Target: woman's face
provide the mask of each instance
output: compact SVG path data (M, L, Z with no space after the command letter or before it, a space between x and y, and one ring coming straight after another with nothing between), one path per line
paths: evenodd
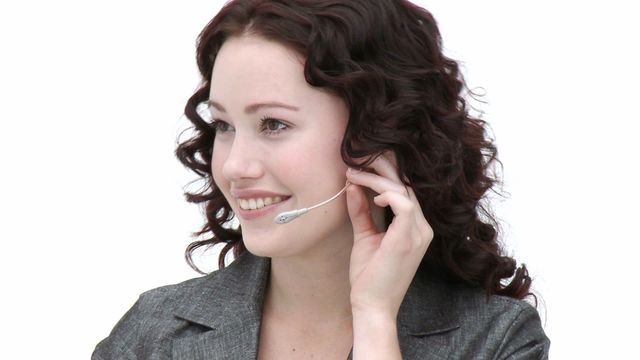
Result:
M274 224L274 217L280 212L312 206L331 197L344 187L346 167L340 156L340 146L348 120L349 110L341 99L322 90L312 87L304 80L303 59L287 47L260 37L247 35L228 39L220 49L213 68L210 96L211 110L217 131L213 149L212 170L214 180L240 221L244 242L249 251L260 256L281 257L319 253L333 253L351 248L352 229L347 212L344 195L326 205L322 206L287 224Z

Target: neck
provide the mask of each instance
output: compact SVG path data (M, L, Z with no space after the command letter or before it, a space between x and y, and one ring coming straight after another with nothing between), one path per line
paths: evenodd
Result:
M320 322L324 323L341 321L350 318L351 314L349 272L349 263L351 244L347 242L348 246L320 259L294 258L272 258L270 277L264 304L264 311L270 315L279 318L295 319L301 321Z

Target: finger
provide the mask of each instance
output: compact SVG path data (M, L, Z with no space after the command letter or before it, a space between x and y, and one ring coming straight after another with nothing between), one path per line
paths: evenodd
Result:
M371 215L367 197L363 188L357 185L352 184L347 187L346 193L348 213L350 217L352 224L354 236L355 239L377 233L377 229Z
M392 228L410 230L410 235L399 238L395 241L406 242L413 238L413 244L428 244L433 237L433 230L422 214L419 206L405 196L392 192L389 192L379 195L374 198L374 203L380 207L389 206L395 215L388 231Z
M393 181L383 176L377 174L350 169L347 172L347 179L352 183L367 187L375 191L376 193L381 194L387 191L392 191L407 195L408 193L404 185L398 182Z
M407 193L411 199L417 201L417 198L411 186L403 185L408 182L408 178L403 174L399 174L407 181L402 181L398 174L397 158L394 152L388 151L381 155L376 161L377 161L375 165L380 168L375 168L378 173L383 174L389 178L401 184L405 187Z
M381 207L385 207L389 206L396 217L406 215L409 219L410 217L416 209L414 202L402 194L390 191L376 196L373 200L376 205Z
M432 227L426 219L419 204L415 201L409 200L404 196L392 192L388 192L377 196L373 199L375 205L382 207L389 206L394 214L392 226L398 225L398 227L408 224L414 225L421 237L425 239L432 239L434 235ZM410 222L412 218L414 222Z
M377 173L396 182L401 183L400 177L398 175L398 169L397 162L394 152L388 151L382 154L375 159L371 164L371 166L375 171Z
M400 236L390 236L384 237L387 239L386 244L394 244L410 242L412 235L412 230L415 224L412 220L414 219L413 213L413 204L406 196L393 192L386 192L386 193L379 195L374 198L374 202L377 206L384 207L390 207L394 215L392 222L387 230L387 235L391 232L399 231L404 235Z
M391 151L385 151L375 157L367 167L368 168L372 168L382 175L390 178L395 180L398 179L397 172L397 162L395 154ZM371 155L367 156L358 158L352 158L355 162L360 164L363 164L375 156ZM364 168L364 166L362 165L360 167Z
M405 185L400 179L398 175L397 159L395 153L391 151L386 151L375 159L370 165L373 170L378 174L391 180L399 184L404 187L404 192L413 200L418 201L412 188Z

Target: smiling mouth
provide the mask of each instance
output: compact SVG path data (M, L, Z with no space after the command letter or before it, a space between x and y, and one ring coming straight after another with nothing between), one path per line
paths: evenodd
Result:
M290 197L274 196L276 197L253 198L243 199L238 199L239 207L243 210L255 210L260 209L266 206L273 205L285 201Z

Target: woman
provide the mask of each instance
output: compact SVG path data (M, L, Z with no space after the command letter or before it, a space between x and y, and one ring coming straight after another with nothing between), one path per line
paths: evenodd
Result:
M204 83L187 104L185 113L195 127L195 135L178 146L177 157L209 184L202 192L186 194L189 201L205 205L207 221L200 234L211 237L191 244L186 255L192 267L191 254L198 247L225 244L219 259L220 270L210 275L146 292L94 351L93 359L275 359L291 358L416 359L449 358L546 359L549 345L535 309L522 300L528 295L531 281L524 266L517 268L513 259L502 255L491 216L479 202L496 181L488 172L497 152L485 135L484 122L469 116L461 92L464 86L456 63L442 55L440 34L430 13L403 0L304 1L300 0L236 0L228 3L199 36L197 59ZM225 255L231 250L237 259L225 267ZM288 217L291 212L308 208L304 215ZM201 105L205 104L212 117L202 116ZM232 226L235 217L241 226Z

